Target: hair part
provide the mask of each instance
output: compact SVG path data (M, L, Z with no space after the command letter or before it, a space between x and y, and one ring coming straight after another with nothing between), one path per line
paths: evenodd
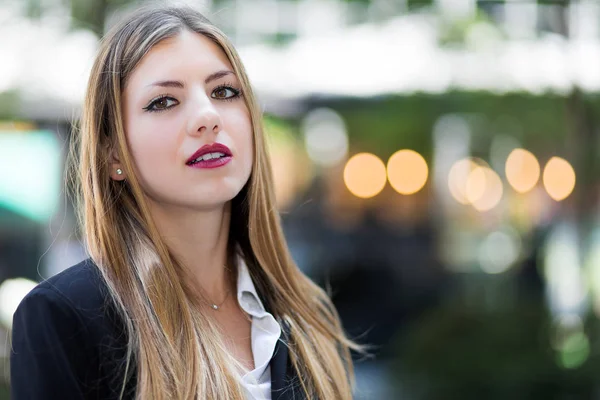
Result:
M254 156L251 176L242 191L232 200L228 261L235 262L237 248L248 265L249 271L270 312L280 321L288 324L290 357L307 398L334 399L351 399L354 382L350 348L363 353L363 348L346 337L329 296L298 269L290 254L275 205L271 167L264 138L261 112L239 56L225 35L194 9L187 7L153 7L138 10L108 33L103 39L90 75L79 131L74 137L70 160L78 180L75 184L76 208L89 253L107 284L110 296L123 319L129 342L122 377L121 397L135 370L136 399L165 399L218 398L242 400L245 396L234 372L239 365L227 351L215 323L200 311L200 298L186 283L186 271L161 238L152 218L127 145L122 108L123 92L129 77L146 54L157 44L186 30L200 34L215 42L227 56L241 84L253 129ZM110 180L110 152L116 152L128 178L125 183Z

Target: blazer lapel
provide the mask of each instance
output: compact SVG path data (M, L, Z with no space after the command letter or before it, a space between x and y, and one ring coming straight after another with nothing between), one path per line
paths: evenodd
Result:
M281 337L277 343L275 349L274 354L270 362L271 372L271 392L272 400L279 400L288 399L285 395L286 385L286 376L288 360L288 351L287 346L283 343Z
M290 359L287 345L289 336L289 327L285 321L279 320L282 330L282 334L275 347L274 354L270 362L271 372L271 394L272 400L300 400L305 398L297 381L298 379Z

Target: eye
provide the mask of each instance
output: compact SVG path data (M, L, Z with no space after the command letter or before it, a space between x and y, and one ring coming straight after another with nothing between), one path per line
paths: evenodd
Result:
M239 96L240 95L240 91L229 86L218 86L212 93L211 97L218 99L227 100L229 100Z
M151 103L147 106L143 109L150 112L156 112L163 111L172 107L180 103L177 100L171 97L163 95L151 101Z

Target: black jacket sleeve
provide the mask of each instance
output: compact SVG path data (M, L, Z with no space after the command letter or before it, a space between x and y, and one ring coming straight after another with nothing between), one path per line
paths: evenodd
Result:
M61 399L83 399L86 365L85 325L66 298L51 289L36 287L24 298L13 317L12 338L12 348L10 358L11 384L11 400Z

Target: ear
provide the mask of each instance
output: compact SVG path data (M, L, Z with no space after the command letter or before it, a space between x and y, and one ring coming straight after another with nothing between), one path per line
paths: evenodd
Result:
M113 180L118 181L123 181L127 178L123 167L121 163L119 158L118 153L114 147L111 147L109 158L110 156L109 162L110 168L109 175Z

